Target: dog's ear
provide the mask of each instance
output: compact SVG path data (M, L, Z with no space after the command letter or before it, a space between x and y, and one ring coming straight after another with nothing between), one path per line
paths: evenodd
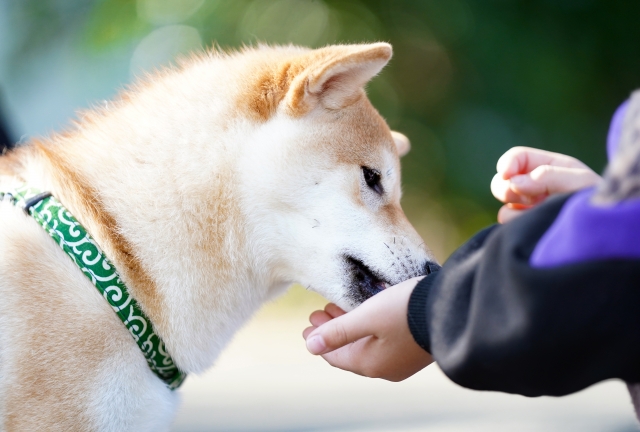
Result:
M300 116L306 114L319 104L329 109L339 109L349 105L362 96L363 86L385 66L392 56L392 47L386 43L334 46L313 51L307 56L308 65L303 72L293 80L286 96L286 102L291 113L295 116Z
M409 140L406 136L401 133L395 131L391 131L391 134L396 146L399 156L402 157L406 155L409 151L411 146Z

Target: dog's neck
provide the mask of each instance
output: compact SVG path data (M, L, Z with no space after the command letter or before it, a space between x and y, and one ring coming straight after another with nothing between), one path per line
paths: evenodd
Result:
M283 289L286 283L275 280L267 262L256 262L254 251L261 246L252 242L251 229L241 211L240 202L250 198L242 196L236 167L238 155L246 138L256 127L249 122L228 117L228 107L222 105L211 107L221 100L234 100L223 94L212 100L197 94L203 88L222 88L204 84L196 70L164 79L138 94L136 104L126 104L106 112L97 121L87 117L76 133L36 145L28 150L30 155L22 173L25 180L44 190L50 190L67 206L94 237L119 270L130 290L152 321L178 366L186 372L200 372L209 366L240 325L273 293ZM178 86L182 92L190 88L185 82L201 82L182 98L171 95L171 80L186 80ZM195 162L207 160L207 170Z

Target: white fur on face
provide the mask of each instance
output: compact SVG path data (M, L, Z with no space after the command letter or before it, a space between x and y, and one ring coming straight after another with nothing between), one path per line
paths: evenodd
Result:
M333 157L330 142L322 143L326 136L321 130L328 127L337 128L341 125L324 125L322 115L301 120L294 120L284 116L277 116L256 131L250 151L246 152L242 167L244 191L247 201L249 226L259 227L254 238L260 238L261 255L270 257L273 285L279 287L298 282L309 289L317 292L346 309L351 309L367 298L354 281L354 270L349 263L350 258L359 261L389 285L423 274L426 262L435 262L418 235L404 218L391 224L383 208L390 205L399 207L400 193L399 157L386 146L371 142L366 159L377 161L377 166L371 167L381 173L382 196L365 184L362 166L356 163L337 163Z

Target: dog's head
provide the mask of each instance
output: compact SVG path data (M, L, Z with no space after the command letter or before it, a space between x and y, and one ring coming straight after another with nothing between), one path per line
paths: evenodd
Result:
M348 310L389 286L415 276L428 274L437 264L423 241L408 221L400 206L400 157L409 150L409 141L401 134L392 131L367 99L363 86L383 68L393 54L389 44L378 43L365 45L335 46L312 51L301 51L272 67L260 81L260 89L252 100L256 116L265 116L263 125L255 131L251 154L245 158L243 185L251 189L252 202L247 204L259 230L258 237L264 239L274 282L298 282Z

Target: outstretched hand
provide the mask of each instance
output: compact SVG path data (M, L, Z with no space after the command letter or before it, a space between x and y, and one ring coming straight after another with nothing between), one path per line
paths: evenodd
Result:
M528 147L514 147L506 152L497 162L497 172L491 183L491 189L494 196L505 204L498 213L498 221L503 224L516 217L529 208L545 200L548 196L560 193L572 192L595 185L602 178L582 162L572 157L565 155Z
M416 343L408 327L407 314L409 299L414 288L421 278L414 278L386 289L363 303L348 314L334 304L328 304L323 311L314 311L310 317L311 326L304 330L303 336L306 340L307 348L312 354L320 355L332 366L361 375L374 378L381 378L391 381L402 381L433 362L433 358Z

